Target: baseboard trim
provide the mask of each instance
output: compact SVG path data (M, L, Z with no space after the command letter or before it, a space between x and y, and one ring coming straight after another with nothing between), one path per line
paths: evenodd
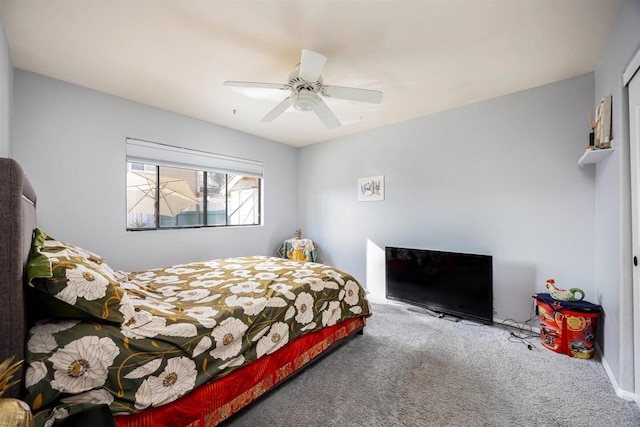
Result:
M603 355L599 345L596 345L596 351L599 356L602 365L612 385L617 396L623 399L630 401L635 401L640 409L640 396L639 394L623 390L620 388L612 371L608 364L606 359Z

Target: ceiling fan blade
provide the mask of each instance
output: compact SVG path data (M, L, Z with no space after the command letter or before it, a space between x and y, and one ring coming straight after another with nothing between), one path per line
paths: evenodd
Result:
M314 82L318 81L321 72L326 62L327 58L320 54L303 48L299 68L299 77L309 82L315 83Z
M287 97L273 108L260 122L272 122L276 118L286 111L290 106L290 97Z
M246 82L233 81L225 81L222 85L230 87L249 88L270 89L285 90L289 90L289 86L287 85L271 83Z
M341 124L334 114L329 108L325 102L318 98L318 103L315 108L314 111L327 128L332 129L340 126Z
M341 99L378 104L382 102L383 93L380 91L337 86L323 86L321 92L325 96L331 98Z

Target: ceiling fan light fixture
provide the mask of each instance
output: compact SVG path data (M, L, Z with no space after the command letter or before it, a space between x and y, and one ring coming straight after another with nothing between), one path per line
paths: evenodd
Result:
M319 100L316 94L310 91L306 90L301 90L291 95L291 104L296 110L303 111L313 111L319 103Z

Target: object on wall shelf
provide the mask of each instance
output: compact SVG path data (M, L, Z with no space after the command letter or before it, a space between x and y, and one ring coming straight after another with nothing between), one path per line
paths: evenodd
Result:
M578 164L580 166L587 164L591 164L596 163L613 152L614 150L614 144L613 139L610 143L610 148L587 148L581 158L579 159Z
M596 107L595 112L595 124L594 128L595 138L594 146L600 146L604 148L610 143L611 137L611 121L612 115L611 111L612 101L612 96L605 96Z

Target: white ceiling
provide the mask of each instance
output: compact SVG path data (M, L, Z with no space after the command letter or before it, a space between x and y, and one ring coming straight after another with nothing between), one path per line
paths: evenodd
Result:
M0 0L0 9L14 67L19 68L295 146L302 146L351 134L591 72L596 65L623 0L379 0L292 0L288 1L152 0ZM299 61L302 47L318 52L329 58L322 72L325 84L384 91L383 104L377 105L331 99L326 101L343 126L328 130L313 113L289 110L270 124L259 121L288 93L268 90L246 92L222 86L226 80L284 83Z

